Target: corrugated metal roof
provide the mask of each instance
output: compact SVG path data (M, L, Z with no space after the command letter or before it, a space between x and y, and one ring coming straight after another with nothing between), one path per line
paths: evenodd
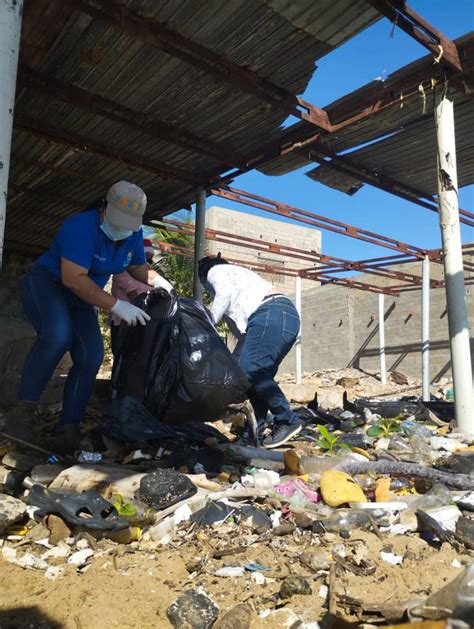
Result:
M389 176L397 181L429 195L437 194L438 189L436 156L437 150L435 126L432 115L388 137L345 155L357 165L375 172L381 176ZM455 106L456 151L459 188L474 183L474 102L468 99ZM322 165L306 173L310 178L331 187L351 194L355 191L353 186L358 184L358 180L339 172L328 166Z
M433 62L433 55L428 55L392 73L385 81L373 81L325 107L332 124L336 124L350 115L356 115L362 110L358 103L363 103L366 108L370 102L374 107L381 95L388 96L394 101L399 100L397 104L361 121L333 133L322 133L318 143L336 153L348 151L389 133L396 132L414 120L426 115L433 121L434 93L438 93L442 86L439 82L442 69ZM266 175L282 175L313 163L302 153L294 152L266 163L261 169ZM456 44L467 67L472 67L474 63L474 34L472 32L456 40ZM456 109L472 102L472 98L450 87L449 95L454 101ZM422 78L426 79L431 76L436 77L438 82L433 90L425 90L424 95L417 90ZM472 128L457 128L457 136L467 133L473 146ZM413 91L417 94L409 98L405 96ZM393 89L401 84L403 89ZM406 134L404 138L407 142L410 136ZM331 181L340 180L338 176ZM413 77L409 82L407 77Z
M165 205L171 211L175 197L190 203L194 200L194 181L208 181L209 175L225 172L230 167L222 159L158 136L145 127L130 126L98 112L93 102L81 106L67 102L61 89L51 89L46 94L26 83L17 90L6 230L6 248L14 249L22 241L40 249L46 247L62 219L103 194L110 184L125 177L144 187L149 200L149 217L159 214ZM231 151L243 155L252 154L269 139L279 137L286 112L273 108L255 96L230 86L195 66L83 12L80 0L27 0L25 7L20 55L20 63L50 79L58 79L116 103L213 142L224 143ZM325 2L319 17L308 0L298 0L288 3L259 0L233 0L229 2L209 2L205 0L127 0L120 5L145 19L157 20L171 29L295 95L303 92L314 70L314 61L379 18L368 2L345 0ZM183 179L163 176L160 170L165 165L187 175ZM118 5L109 0L103 0L92 6L115 11Z

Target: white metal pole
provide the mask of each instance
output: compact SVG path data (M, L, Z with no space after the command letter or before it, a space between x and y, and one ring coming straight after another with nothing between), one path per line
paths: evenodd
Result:
M383 293L379 293L378 298L378 308L379 330L379 345L380 367L380 375L381 383L385 385L387 381L386 368L385 345L385 337L384 308L384 299L385 295Z
M462 434L474 435L474 399L467 310L464 278L461 236L459 218L455 136L453 103L444 95L435 110L435 121L437 134L439 214L442 237L447 307L454 394L455 415L458 428Z
M12 131L17 69L21 31L21 24L23 9L23 0L0 0L0 270L3 262L3 249L6 215L6 204L8 185Z
M296 384L301 384L302 376L302 358L301 335L301 331L302 325L300 325L300 329L297 337L295 346L296 368ZM302 319L301 293L302 287L302 280L300 276L296 276L295 289L295 296L296 308L300 317L300 322Z
M422 401L430 401L430 315L430 261L428 255L423 259L422 266L422 328L421 332L422 338Z

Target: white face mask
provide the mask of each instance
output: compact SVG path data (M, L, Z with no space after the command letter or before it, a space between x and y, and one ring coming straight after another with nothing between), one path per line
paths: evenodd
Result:
M105 217L100 226L102 230L110 240L116 241L125 240L133 234L133 230L126 229L112 225Z

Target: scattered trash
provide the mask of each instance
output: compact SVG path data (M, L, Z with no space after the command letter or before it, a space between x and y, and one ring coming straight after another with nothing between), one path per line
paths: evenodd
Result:
M328 617L366 627L407 619L446 618L454 605L463 620L472 616L472 575L468 568L474 546L474 447L416 398L349 401L346 396L345 408L295 408L304 426L295 442L278 451L231 442L238 430L225 418L211 426L200 421L168 425L155 419L138 399L123 398L107 421L107 431L100 424L100 413L90 412L83 432L84 446L71 467L39 454L24 457L21 445L0 445L0 484L5 493L0 495L0 551L2 560L61 583L95 565L89 574L96 576L98 568L124 576L148 574L176 593L176 601L168 608L168 618L175 627L249 628L250 624L315 629ZM436 589L456 577L449 602ZM357 392L362 393L365 376L357 372ZM415 577L410 576L418 564L427 568ZM412 596L399 601L405 591Z
M401 565L403 562L403 556L394 554L395 553L381 551L380 556L382 560L391 565Z
M90 557L92 557L94 554L93 550L89 548L85 548L74 553L69 557L68 562L69 563L80 567L84 565Z
M226 566L215 571L214 574L220 577L241 577L245 575L245 568L240 566Z

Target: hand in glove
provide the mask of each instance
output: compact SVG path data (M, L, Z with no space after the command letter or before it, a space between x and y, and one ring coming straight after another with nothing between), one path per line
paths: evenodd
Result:
M173 286L165 279L159 275L158 275L152 280L151 284L153 288L157 289L161 288L165 290L170 294L173 290Z
M130 303L119 299L117 300L111 311L130 326L136 326L138 322L144 326L151 318L146 312Z

